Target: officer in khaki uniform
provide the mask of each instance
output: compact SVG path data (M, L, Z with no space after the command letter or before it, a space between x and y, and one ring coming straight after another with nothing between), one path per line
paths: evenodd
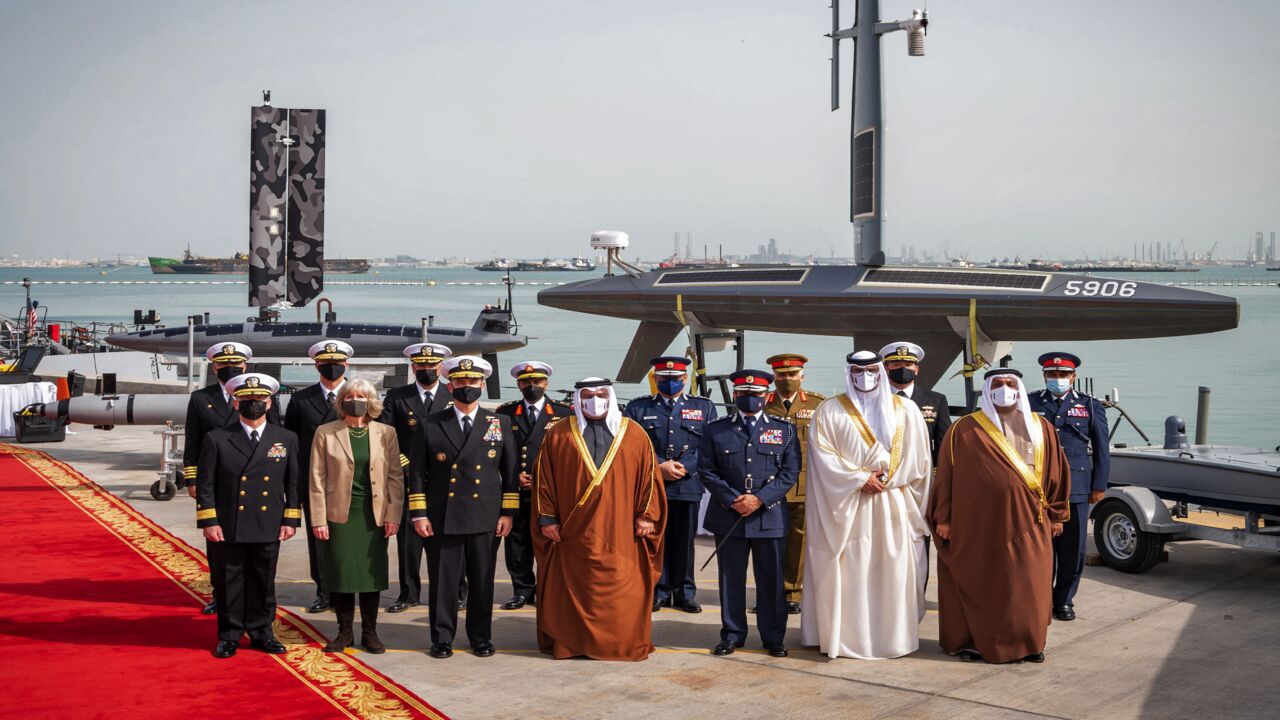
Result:
M815 410L826 399L823 395L803 389L804 367L808 360L804 355L784 353L769 357L767 361L775 375L775 391L768 393L764 410L770 416L786 419L795 425L802 463L798 481L786 494L788 520L784 580L787 614L799 614L803 585L803 561L805 518L804 510L807 458L803 453L806 446L809 424Z

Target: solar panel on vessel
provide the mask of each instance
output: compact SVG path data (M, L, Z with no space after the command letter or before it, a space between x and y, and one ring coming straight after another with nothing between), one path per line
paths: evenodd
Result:
M741 269L688 271L665 273L656 281L655 285L714 284L781 283L793 283L802 281L807 270L806 268L769 268L765 269Z
M854 218L875 214L875 129L871 128L857 135L854 141L854 156L852 184L852 214Z
M874 268L868 271L861 282L868 283L924 285L937 285L1026 290L1042 290L1048 276L1039 275L993 272L989 273L961 270L921 270Z
M321 332L321 323L261 323L254 326L255 332L270 331L273 337L290 337L316 335Z

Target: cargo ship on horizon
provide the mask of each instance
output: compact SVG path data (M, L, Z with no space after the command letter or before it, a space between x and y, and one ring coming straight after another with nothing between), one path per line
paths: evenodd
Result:
M228 274L247 273L249 268L249 257L247 253L236 253L230 257L206 257L194 256L186 249L182 259L155 257L147 257L153 274ZM368 259L358 258L325 258L325 272L335 273L360 274L369 272L370 266Z

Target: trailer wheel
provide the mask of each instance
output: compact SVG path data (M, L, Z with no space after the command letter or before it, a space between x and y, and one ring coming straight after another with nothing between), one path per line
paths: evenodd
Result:
M1095 544L1105 564L1115 570L1130 573L1143 573L1155 566L1160 559L1166 538L1161 534L1141 530L1133 511L1122 501L1111 501L1100 507L1094 514L1094 534Z
M150 487L150 493L153 498L158 501L169 501L175 496L177 488L175 484L165 481L156 480Z

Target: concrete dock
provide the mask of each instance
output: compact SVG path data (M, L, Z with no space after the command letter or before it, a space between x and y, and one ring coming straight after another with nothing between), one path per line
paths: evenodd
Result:
M1169 561L1142 575L1127 575L1102 567L1088 567L1076 603L1078 620L1052 624L1044 664L985 665L947 657L937 646L936 576L931 580L919 651L906 658L889 661L830 660L812 648L799 648L799 616L791 616L790 658L774 660L763 653L754 631L746 648L727 658L712 657L708 650L718 641L719 619L714 562L698 578L702 615L664 609L654 617L654 642L660 649L645 662L553 661L536 650L534 609L495 611L494 638L499 654L487 660L470 655L462 629L451 660L429 658L426 607L380 616L380 634L391 650L381 657L350 650L453 718L821 718L1230 718L1280 717L1280 555L1202 542L1170 544ZM183 492L169 502L154 501L147 490L157 476L160 441L151 428L125 426L106 433L75 425L64 443L35 446L74 467L191 545L203 549L203 538L194 525L194 502ZM303 609L313 597L304 543L299 535L282 547L278 581L279 601L330 635L336 626L333 614L305 615ZM499 604L510 596L509 582L500 559L496 595ZM396 597L394 544L392 540L391 588L384 594L384 608ZM700 539L698 564L712 551L709 539ZM208 671L226 662L209 657ZM89 576L85 595L97 593ZM181 693L174 693L175 710L181 707ZM183 677L202 670L186 667ZM209 649L216 642L210 625Z

